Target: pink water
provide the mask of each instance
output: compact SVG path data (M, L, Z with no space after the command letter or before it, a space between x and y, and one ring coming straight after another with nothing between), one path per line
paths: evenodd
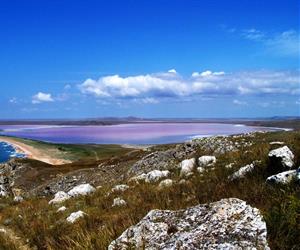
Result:
M20 125L10 126L0 126L1 134L56 143L65 143L80 144L84 143L107 144L157 144L181 142L188 140L195 137L203 137L217 135L226 135L246 133L254 131L270 130L271 129L248 126L229 124L205 123L142 123L138 124L129 124L102 126L30 126L28 125L24 126Z

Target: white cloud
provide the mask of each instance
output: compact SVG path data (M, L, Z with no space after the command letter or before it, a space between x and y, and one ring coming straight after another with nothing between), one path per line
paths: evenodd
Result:
M154 98L145 97L147 98L143 98L141 99L142 103L149 104L156 104L160 102L156 99Z
M66 84L64 87L64 90L68 90L71 89L71 85L70 84Z
M282 56L300 56L300 37L299 33L294 30L289 30L276 35L274 37L270 38L265 41L267 48L271 53Z
M9 103L13 104L17 104L18 103L18 99L15 97L11 97L13 98L9 99Z
M169 71L168 69L168 73L172 73L176 74L178 72L174 69L170 69Z
M142 75L123 77L116 75L102 77L97 80L88 79L78 86L80 90L83 94L93 95L98 98L107 99L122 99L126 98L152 100L144 98L153 98L158 101L161 98L183 97L186 98L192 96L204 96L227 95L235 96L252 95L296 95L300 90L299 71L247 71L231 73L207 71L201 72L194 72L191 77L185 78L180 75L167 72L163 73Z
M32 103L35 104L41 103L44 102L52 102L54 101L52 97L51 98L51 94L40 92L38 93L32 97Z
M242 31L242 34L244 38L255 41L262 41L266 38L264 33L262 31L252 28L253 29L249 29Z
M235 99L234 101L233 99L233 104L238 105L244 106L248 105L248 103L244 101L242 101Z
M278 56L295 56L299 57L300 53L300 35L298 31L292 30L288 30L280 33L272 34L268 34L256 29L251 29L242 31L242 36L246 39L254 41L260 43L264 46L266 51L270 54Z

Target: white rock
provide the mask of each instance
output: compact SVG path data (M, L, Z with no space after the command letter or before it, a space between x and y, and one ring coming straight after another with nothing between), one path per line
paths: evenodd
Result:
M183 177L187 177L193 174L194 168L195 170L195 165L196 163L194 158L190 158L192 159L187 159L182 161L179 166L181 170L180 172L180 176Z
M278 148L273 150L269 152L268 156L272 159L273 158L280 160L281 163L283 167L290 168L292 168L294 164L293 159L294 161L294 155L291 151L287 146L283 146L285 147Z
M66 210L67 208L65 206L63 206L59 208L58 207L57 212L62 212Z
M0 187L0 197L7 197L8 195L6 188L5 189L4 185L1 184Z
M96 191L96 189L92 186L89 184L83 184L76 186L69 191L68 194L73 197L76 196L83 195L87 195Z
M230 169L233 167L234 163L230 163L230 164L225 165L225 168Z
M82 217L84 217L84 215L87 215L85 213L79 210L79 211L71 213L67 218L66 220L70 223L73 223L77 220Z
M147 174L147 178L146 176L145 182L149 183L153 183L159 181L161 179L168 177L170 174L171 173L167 170L159 171L161 170L154 170L148 173Z
M203 173L205 170L206 169L202 167L198 167L197 170L199 173Z
M61 203L71 198L72 197L68 194L62 191L59 191L55 194L54 199L50 200L49 203L50 204L56 204Z
M171 187L173 184L173 180L169 179L164 179L166 180L162 180L159 185L159 187L160 189L167 188Z
M129 180L132 181L136 181L134 182L138 183L142 181L145 181L147 177L147 174L143 173L143 174L136 176L133 177Z
M144 173L140 175L136 176L130 179L137 182L144 181L147 183L153 183L159 181L161 179L168 177L170 175L170 171L166 170L162 171L158 170L154 170L150 172L149 172L146 174Z
M14 199L15 202L21 202L25 199L23 197L18 195L19 196L15 196Z
M252 163L250 164L245 166L241 168L235 172L230 176L228 177L231 181L232 180L243 178L250 172L252 172L254 169L254 164Z
M113 202L113 203L112 207L119 206L126 206L127 205L126 201L122 199L119 197L118 197L114 199Z
M248 205L244 201L234 198L228 198L213 203L200 205L182 210L177 211L163 210L152 210L137 224L124 231L120 237L115 240L109 245L108 250L116 250L139 249L151 250L162 249L166 250L185 249L193 250L204 249L224 249L228 250L239 249L269 249L267 241L267 227L259 210Z
M198 158L198 165L201 167L206 167L213 166L216 162L216 158L215 156L211 156L205 155L206 156L202 156Z
M271 183L282 184L287 184L291 182L295 177L296 179L297 174L297 170L290 170L274 175L273 175L267 178L267 182Z
M273 141L275 142L271 142L268 144L273 145L283 145L286 143L279 141Z
M113 187L111 191L114 192L123 192L127 190L128 188L129 190L129 186L124 184L120 184L122 185L117 185L114 187Z
M181 185L184 185L188 182L184 179L181 179L178 183Z

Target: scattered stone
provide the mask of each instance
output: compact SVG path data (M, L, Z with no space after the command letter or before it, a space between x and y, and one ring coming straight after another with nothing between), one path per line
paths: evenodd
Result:
M58 207L57 212L62 212L66 210L67 208L65 206L63 206L59 208Z
M160 180L169 176L170 175L170 171L166 170L162 171L158 170L154 170L146 174L144 173L138 176L131 178L131 180L136 181L138 184L141 181L145 181L147 183L154 183Z
M161 189L165 188L169 188L169 187L173 186L173 180L169 179L164 179L166 180L162 180L159 185L160 190Z
M159 181L161 179L168 177L170 175L170 171L166 170L162 171L158 170L154 170L150 172L149 172L146 177L145 182L149 183L153 183Z
M188 182L184 179L181 179L178 183L181 185L184 185Z
M117 185L114 187L113 187L111 191L114 192L123 192L127 190L128 188L129 190L129 186L124 184L120 184L122 185Z
M300 166L297 170L296 179L299 183L300 181Z
M85 217L83 216L87 214L83 212L79 210L79 211L71 213L67 218L66 220L70 223L74 223L76 221L80 218Z
M234 166L234 163L230 163L230 164L225 165L225 168L230 169Z
M25 199L21 196L15 196L14 199L15 202L21 202Z
M294 161L294 155L291 151L287 146L283 146L285 147L278 148L270 151L268 155L270 159L271 163L270 166L273 170L273 172L276 171L277 173L278 169L280 171L292 168L294 164L293 159Z
M2 183L0 186L0 197L7 197L8 196L8 192L4 185Z
M255 166L254 165L252 162L251 164L249 164L241 168L235 172L230 176L228 177L230 180L234 180L238 179L243 178L249 173L253 171Z
M87 195L96 191L96 189L92 186L89 184L83 184L76 186L69 191L68 194L73 197L76 196L83 195Z
M119 197L118 197L113 200L113 204L112 207L114 207L119 206L117 207L122 206L126 206L127 205L126 201L122 199Z
M267 178L267 182L270 183L283 184L287 184L291 182L292 180L296 178L297 174L297 170L290 170L274 175L273 175Z
M71 198L72 197L68 194L62 191L60 191L56 193L54 197L55 198L51 200L50 199L49 204L58 204L63 202Z
M179 166L181 170L180 172L180 176L183 177L188 177L192 175L195 168L195 165L196 163L194 158L190 158L192 159L187 159L182 161Z
M205 155L206 156L202 156L198 158L198 163L199 167L208 167L213 166L216 162L216 158L215 156L211 156Z
M283 145L286 143L279 141L273 141L275 142L271 142L268 144L273 145Z
M144 173L142 174L131 178L130 181L133 181L137 183L144 182L147 177L147 174Z
M162 210L152 210L137 224L129 228L118 238L111 243L107 249L112 250L141 249L151 250L160 249L168 250L179 249L187 249L191 250L202 249L268 249L266 224L263 220L263 218L258 209L252 207L241 200L233 198L223 199L217 202L197 206L178 211Z

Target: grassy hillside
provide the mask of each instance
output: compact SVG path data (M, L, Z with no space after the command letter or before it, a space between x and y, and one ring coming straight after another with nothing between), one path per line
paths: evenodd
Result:
M107 183L90 196L75 198L62 203L67 207L66 211L57 213L57 206L47 204L50 198L35 198L27 199L21 203L13 202L11 198L1 199L0 214L0 224L11 229L34 249L106 249L110 242L119 236L126 228L136 223L152 209L177 209L184 208L201 203L213 202L228 197L235 197L246 201L251 205L260 209L267 224L268 234L268 241L271 249L300 249L299 241L300 237L300 186L296 183L284 186L276 186L267 184L265 180L269 175L270 162L267 155L270 150L277 147L268 143L272 141L282 141L294 152L296 166L300 166L300 132L290 132L258 133L253 137L232 138L233 141L242 144L245 139L253 145L241 147L239 151L225 153L217 157L217 162L214 169L205 171L203 175L196 173L184 183L180 183L179 170L173 170L172 179L177 183L170 188L159 189L157 184L141 184L137 185L125 180L121 183L126 183L131 187L123 193L119 192L109 194L113 184ZM228 176L241 167L254 161L259 161L252 173L248 174L246 178L234 181L229 181ZM88 215L74 224L67 223L66 218L70 213L81 209ZM0 242L2 249L14 249L15 245L10 238L1 237ZM112 207L114 197L121 197L129 203L124 207ZM139 160L144 153L140 153L129 159L119 157L118 161L124 161L129 168L134 160ZM212 151L199 149L194 156L199 156L212 153ZM171 147L171 144L166 146L156 146L153 150L165 149ZM225 167L228 163L234 163L232 170ZM111 149L102 154L106 157L110 154ZM78 146L65 146L72 148L76 151Z

